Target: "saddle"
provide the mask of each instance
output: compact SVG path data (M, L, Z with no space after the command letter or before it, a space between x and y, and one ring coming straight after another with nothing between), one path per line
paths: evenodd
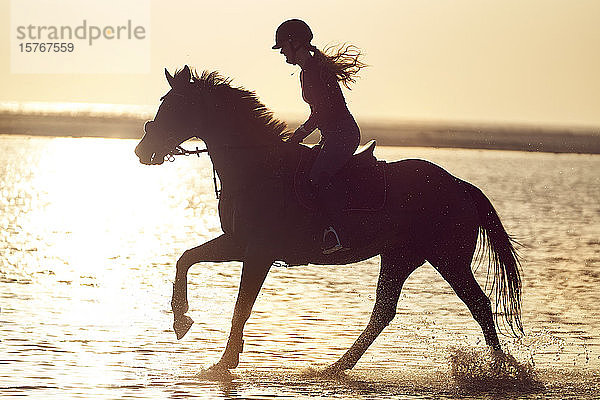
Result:
M357 151L342 169L332 179L335 191L340 194L340 202L343 206L343 211L378 211L384 207L386 199L386 187L385 162L377 160L373 154L376 142L372 140ZM316 146L302 154L298 163L297 169L294 175L294 191L298 201L303 207L314 211L319 209L314 188L309 179L309 173L320 148Z

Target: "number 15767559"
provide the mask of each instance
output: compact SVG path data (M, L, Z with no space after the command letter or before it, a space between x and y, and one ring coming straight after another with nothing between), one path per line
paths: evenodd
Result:
M70 42L28 42L24 43L19 43L19 47L21 52L32 53L30 52L51 53L56 53L73 52L75 48L74 43Z

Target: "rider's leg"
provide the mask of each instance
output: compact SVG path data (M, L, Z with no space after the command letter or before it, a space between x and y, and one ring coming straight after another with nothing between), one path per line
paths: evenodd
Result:
M350 244L348 240L348 236L343 232L342 224L343 210L343 202L344 198L338 193L336 193L335 188L330 176L326 173L322 173L318 180L317 189L317 200L320 206L321 212L327 223L327 227L323 234L323 238L322 249L325 254L329 254L344 248L350 248Z
M330 226L325 229L323 236L323 249L325 254L330 254L348 245L340 230L343 204L343 196L335 192L332 180L350 159L358 146L360 141L360 134L357 126L352 119L353 126L343 130L325 133L322 147L311 169L310 176L311 181L317 188L317 197L322 211Z

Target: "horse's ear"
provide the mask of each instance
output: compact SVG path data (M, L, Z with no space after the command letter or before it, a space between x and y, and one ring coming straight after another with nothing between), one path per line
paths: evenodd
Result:
M170 74L166 68L165 69L165 75L168 82L172 89L174 86L174 77Z
M179 72L179 75L181 75L181 78L182 82L189 83L191 79L191 73L189 68L186 64L183 69Z

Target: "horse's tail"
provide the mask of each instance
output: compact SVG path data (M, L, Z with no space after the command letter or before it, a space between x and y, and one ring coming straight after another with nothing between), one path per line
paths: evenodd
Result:
M510 237L504 228L496 211L490 201L480 189L469 183L465 182L467 188L475 204L480 221L479 232L481 238L480 255L487 255L489 264L486 282L486 287L490 280L490 272L493 273L490 292L495 295L495 305L496 311L495 316L497 327L501 331L497 316L499 308L503 311L504 319L514 335L524 334L521 318L521 290L522 286L520 274L520 265L519 256L514 246L520 244Z

